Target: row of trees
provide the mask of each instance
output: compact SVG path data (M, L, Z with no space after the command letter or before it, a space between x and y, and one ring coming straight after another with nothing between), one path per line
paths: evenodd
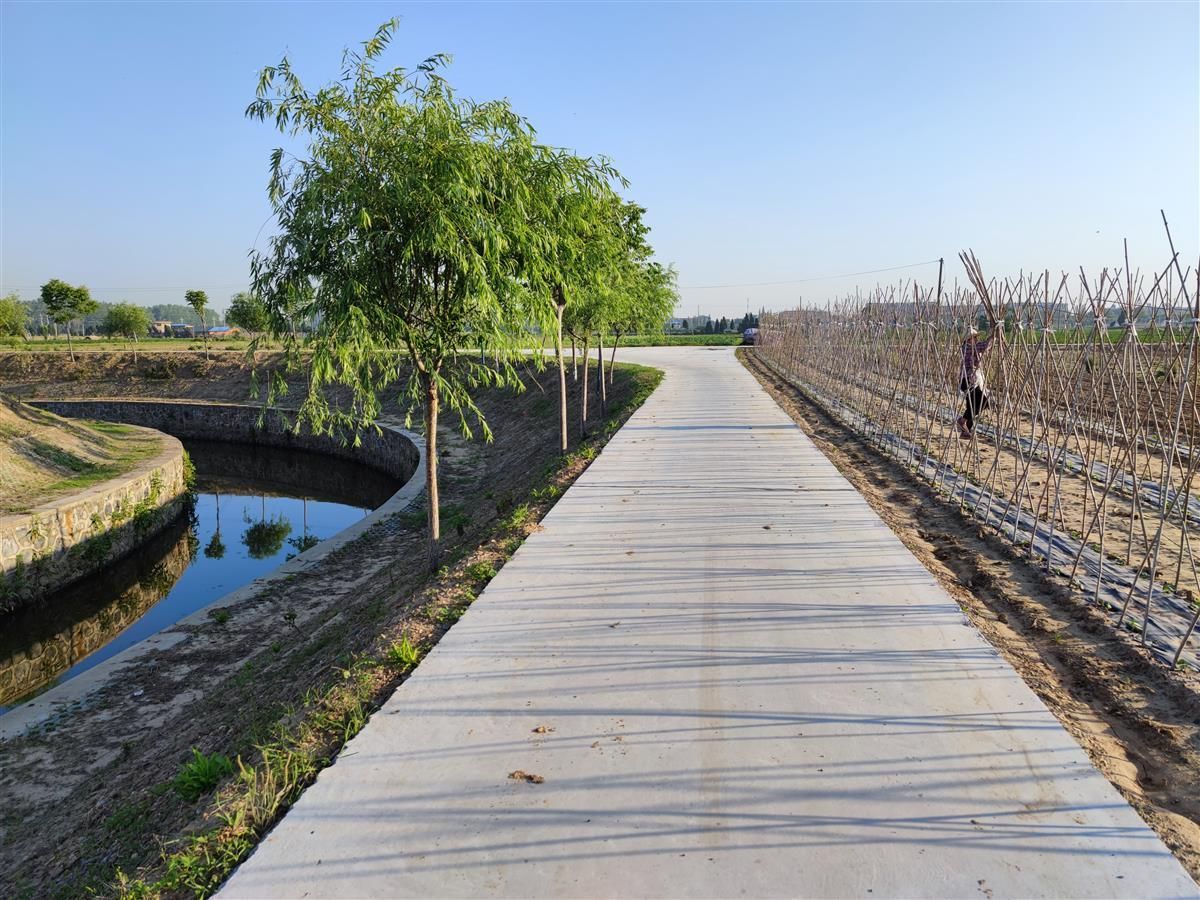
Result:
M729 332L741 333L750 328L757 328L759 324L758 316L749 312L739 319L723 317L707 322L702 330L703 334L721 334Z
M539 143L533 127L504 101L478 102L458 97L443 75L448 57L431 56L415 68L376 72L376 63L396 32L397 20L391 20L358 50L345 52L340 79L314 92L306 89L287 58L263 71L247 115L308 139L307 157L272 153L268 192L279 227L267 251L252 258L254 293L265 304L271 336L281 338L292 363L308 352L308 389L299 407L299 419L317 430L355 433L378 420L381 394L392 389L413 415L419 408L427 441L426 476L431 565L436 563L440 536L437 427L443 409L455 413L465 434L477 427L490 440L491 430L473 398L481 387L523 388L518 374L534 333L552 335L559 382L560 446L567 450L569 434L563 333L599 350L597 386L605 397L603 336L660 327L675 305L675 272L652 261L642 209L616 193L627 184L606 159L584 157ZM286 387L278 371L269 380L268 403ZM333 404L327 386L343 385L350 400ZM578 421L587 428L586 393ZM311 332L297 333L295 322L310 322Z
M108 303L95 301L85 286L73 286L56 278L42 286L40 295L36 300L22 301L16 293L0 298L0 337L27 338L36 332L48 337L52 325L56 335L60 326L66 334L73 359L72 333L103 333L136 342L139 337L147 335L153 322L162 321L191 324L200 328L208 358L208 327L227 323L254 334L266 330L269 324L265 304L249 292L236 293L225 316L209 308L207 293L199 290L187 290L184 304L159 304L146 307L126 302Z
M63 333L69 328L76 334L89 334L104 333L108 310L116 304L98 300L94 310L65 323L55 323L41 297L23 301L17 293L0 298L0 336L53 336L56 332ZM142 305L150 321L166 321L202 326L201 317L186 303ZM204 320L211 326L227 324L226 317L218 311L207 307Z

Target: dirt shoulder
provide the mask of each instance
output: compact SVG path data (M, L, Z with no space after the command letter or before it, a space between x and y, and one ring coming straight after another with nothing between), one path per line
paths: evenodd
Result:
M1155 661L1133 638L1113 628L1102 612L1073 597L1062 582L1028 564L1002 537L970 520L902 466L885 457L745 349L737 352L744 365L958 602L973 623L998 650L1083 747L1095 765L1149 823L1195 879L1200 880L1200 679L1195 672L1175 672Z
M487 392L479 400L496 437L492 444L464 440L451 420L439 432L445 566L434 576L428 574L421 508L390 517L313 568L274 583L191 628L187 640L142 657L120 680L37 730L0 745L0 895L26 897L120 894L119 872L137 880L139 895L207 895L411 670L419 658L447 630L609 436L654 386L659 372L619 365L607 418L595 411L593 437L564 457L558 452L554 373L527 373L524 393ZM172 373L176 398L246 400L249 371L231 361ZM107 372L82 368L80 379L98 375L92 390L110 397L170 396L158 390L142 391L147 382L129 362L96 360ZM177 782L193 750L242 763L191 798ZM41 371L28 373L40 396L75 396L76 372L57 385ZM398 422L402 411L389 406L387 418ZM578 385L572 383L571 408L576 409Z
M249 402L252 388L252 366L244 353L224 352L206 360L203 353L161 351L139 353L137 360L128 352L99 351L78 355L75 361L60 353L0 352L0 390L24 400L134 397L145 399L184 399L233 402ZM279 353L261 352L254 358L260 369L269 370L282 363ZM290 384L299 390L304 380L297 375L289 379ZM298 400L298 390L290 396Z

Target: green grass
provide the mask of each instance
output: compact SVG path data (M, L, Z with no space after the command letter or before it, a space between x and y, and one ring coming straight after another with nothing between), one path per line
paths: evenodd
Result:
M214 789L219 782L233 771L233 763L229 758L221 754L206 755L193 747L191 760L186 763L172 782L172 787L188 803L194 802Z
M493 563L489 562L478 562L467 567L466 572L467 577L480 586L486 585L498 573Z
M100 442L106 459L92 460L34 435L14 435L3 440L20 440L20 451L44 478L53 479L38 484L19 495L9 495L0 485L0 511L14 513L26 511L46 498L67 492L76 492L120 476L130 471L140 462L152 457L162 449L159 439L124 425L88 422L74 424L74 429L85 428L94 431L94 441ZM0 453L8 451L0 440Z
M161 449L157 439L127 446L105 463L96 463L89 461L42 441L34 439L26 444L40 460L59 468L64 468L73 473L38 488L38 495L45 496L67 491L78 491L119 476L131 470L139 462L151 457Z
M112 436L123 436L137 434L139 429L127 424L97 420L85 420L85 424L93 430Z
M621 348L630 347L661 346L733 346L742 344L742 334L696 334L692 335L650 334L648 335L633 335L622 337L618 345L618 359ZM611 352L611 345L606 345L606 353Z

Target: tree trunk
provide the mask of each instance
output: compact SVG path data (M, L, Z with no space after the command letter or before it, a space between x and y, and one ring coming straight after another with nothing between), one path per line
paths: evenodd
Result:
M563 454L567 453L569 447L567 389L565 361L562 335L565 304L556 304L557 324L555 339L555 352L559 373L560 431L560 449Z
M613 384L615 360L615 356L621 335L617 334L615 336L610 359L608 382L611 387Z
M209 361L208 338L208 330L206 326L204 315L202 311L200 314L201 326L204 344L204 348L206 361Z
M76 362L73 351L73 346L71 338L71 332L69 322L67 328L67 336L70 356L72 363Z
M573 380L578 381L578 368L576 354L576 341L573 335L571 340L572 350L572 370Z
M583 371L581 405L580 432L581 438L586 438L587 434L588 402L588 383L589 343L586 337L583 341Z
M430 572L436 571L439 560L440 523L437 469L437 430L439 401L437 385L431 375L424 375L421 379L424 385L425 393L426 478L426 489L428 504L429 565Z
M603 355L603 329L598 333L598 366L597 370L599 391L601 410L601 414L606 417L608 412L607 401L607 395L605 373L605 367Z

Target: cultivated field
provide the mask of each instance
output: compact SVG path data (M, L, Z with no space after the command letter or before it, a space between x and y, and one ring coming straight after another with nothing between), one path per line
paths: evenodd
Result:
M777 370L800 383L878 445L944 489L979 518L1005 532L1033 558L1063 574L1173 665L1196 657L1187 642L1200 613L1197 561L1200 515L1196 476L1200 460L1200 413L1196 385L1200 362L1197 320L1200 316L1194 276L1172 263L1154 276L1105 271L1096 279L1041 276L985 281L972 256L966 259L974 288L943 292L941 286L910 284L843 301L824 310L797 310L764 318L762 354ZM965 408L959 385L961 346L968 327L989 316L1004 324L982 361L990 400L969 440L962 439L955 421ZM1101 326L1114 307L1131 323L1153 309L1160 324L1150 341L1131 327L1115 332ZM1054 327L1066 310L1067 327Z

